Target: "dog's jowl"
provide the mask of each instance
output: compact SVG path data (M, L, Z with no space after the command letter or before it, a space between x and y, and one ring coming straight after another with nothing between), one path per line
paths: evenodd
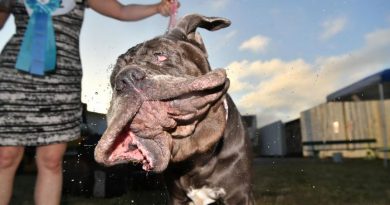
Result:
M177 26L166 34L137 45L119 57L111 76L110 80L113 91L110 107L107 115L108 127L95 149L95 157L96 161L107 166L123 163L135 162L140 163L145 171L160 172L164 173L169 193L169 204L190 204L199 205L215 203L220 204L239 205L254 204L251 187L251 147L238 110L227 93L229 82L224 69L211 69L207 57L207 53L200 35L196 32L196 28L202 28L212 31L226 27L230 25L230 21L224 18L209 17L193 14L184 17L178 22Z

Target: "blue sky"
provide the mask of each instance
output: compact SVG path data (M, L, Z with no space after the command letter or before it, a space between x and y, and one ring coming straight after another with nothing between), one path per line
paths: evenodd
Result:
M178 16L180 17L190 13L198 13L208 16L226 17L232 21L232 26L219 31L211 32L199 29L208 50L210 62L213 68L226 68L231 82L230 93L242 114L256 114L259 126L278 120L287 121L299 117L300 112L324 102L326 95L366 76L390 67L390 0L374 0L370 1L360 0L300 0L296 1L276 0L182 0ZM139 22L119 22L100 15L89 9L87 10L81 38L81 51L84 70L82 100L87 103L89 110L102 113L106 112L111 92L108 83L109 72L117 57L133 45L163 33L167 29L168 19L160 16L155 16ZM0 33L0 46L2 47L14 30L13 22L9 21L6 26ZM135 1L123 0L122 3L152 3L157 1Z

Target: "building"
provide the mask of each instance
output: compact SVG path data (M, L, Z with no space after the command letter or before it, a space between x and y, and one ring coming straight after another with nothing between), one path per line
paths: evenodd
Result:
M300 126L300 119L297 119L284 123L281 121L277 121L264 126L258 129L258 139L259 143L255 148L255 152L258 156L269 157L301 157L302 155L301 131Z
M250 139L251 139L252 146L257 146L258 144L258 138L256 137L257 125L257 120L256 115L243 115L242 118L243 122L248 134Z

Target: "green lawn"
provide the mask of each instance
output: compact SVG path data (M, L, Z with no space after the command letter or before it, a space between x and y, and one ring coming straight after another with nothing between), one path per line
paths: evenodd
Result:
M254 171L255 176L253 181L256 200L258 205L352 205L390 205L390 170L383 167L382 161L378 160L346 160L342 163L335 163L330 160L268 158L255 160ZM81 196L77 197L70 194L65 194L62 200L62 205L96 205L111 204L120 205L124 204L143 205L165 205L167 196L164 191L160 189L145 190L132 187L122 196L103 199ZM33 175L18 175L16 180L15 189L15 193L11 204L20 205L26 205L33 204L32 199L33 183L34 179Z
M335 163L330 160L290 159L269 159L261 161L255 165L255 175L254 186L257 204L268 205L354 205L390 205L390 169L385 169L381 160L346 160L342 163Z

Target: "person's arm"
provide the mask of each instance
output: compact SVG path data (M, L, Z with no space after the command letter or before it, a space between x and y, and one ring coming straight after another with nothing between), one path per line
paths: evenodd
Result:
M170 0L163 0L159 3L146 5L132 4L124 5L116 0L88 0L88 4L91 8L99 13L112 18L124 21L137 21L151 16L159 13L164 16L168 16L170 13L171 4Z
M9 12L1 11L0 12L0 30L2 29L6 22L10 14Z

